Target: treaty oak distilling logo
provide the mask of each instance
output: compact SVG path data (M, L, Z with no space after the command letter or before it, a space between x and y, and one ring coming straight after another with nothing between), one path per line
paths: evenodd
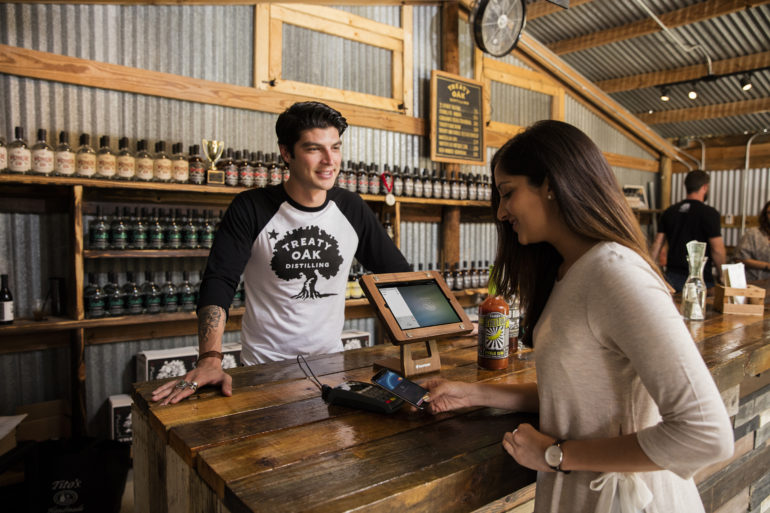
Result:
M318 279L322 277L328 279L336 276L343 261L337 240L316 226L310 226L295 229L285 234L283 238L275 244L273 256L271 260L271 268L279 278L288 281L299 279L304 280L301 291L292 297L296 299L312 299L333 295L337 293L322 293L315 290Z

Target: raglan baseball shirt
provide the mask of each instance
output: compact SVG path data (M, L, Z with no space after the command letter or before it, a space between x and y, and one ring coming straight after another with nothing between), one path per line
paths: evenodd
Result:
M236 196L224 216L216 234L201 285L198 306L219 305L227 312L241 276L245 287L245 312L242 322L242 362L247 365L292 358L298 355L330 353L343 350L340 337L344 322L345 293L349 270L354 257L367 269L376 273L409 271L409 265L368 206L357 194L335 187L327 192L326 202L320 207L304 207L290 198L282 185L244 191Z

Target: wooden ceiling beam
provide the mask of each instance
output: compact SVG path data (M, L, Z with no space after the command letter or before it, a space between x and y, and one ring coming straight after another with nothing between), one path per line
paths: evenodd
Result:
M565 10L559 6L545 0L539 0L526 6L526 16L527 20L535 19ZM594 1L592 0L570 0L569 7L571 9L577 6Z
M561 40L547 45L550 50L558 55L562 55L639 37L660 31L659 25L652 18L645 18L628 24L568 39ZM683 8L657 16L668 28L672 28L695 23L747 9L755 6L767 4L770 0L709 0Z
M631 76L605 80L596 82L596 85L606 92L611 93L640 89L702 78L707 72L707 65L703 64L668 70L658 71ZM770 51L733 58L713 62L712 69L714 75L726 75L770 67Z
M770 98L761 98L730 103L701 106L683 109L679 109L669 110L651 113L640 113L636 116L644 122L650 125L668 123L677 123L709 119L723 118L757 113L770 111Z

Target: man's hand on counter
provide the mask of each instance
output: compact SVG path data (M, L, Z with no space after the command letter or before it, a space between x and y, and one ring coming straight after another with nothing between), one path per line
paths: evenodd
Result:
M152 398L153 402L162 401L160 405L175 404L195 393L198 388L207 385L221 385L223 395L228 396L232 396L232 377L222 369L220 360L216 358L204 358L198 362L198 366L194 369L186 374L182 380L174 380L164 384L153 391Z

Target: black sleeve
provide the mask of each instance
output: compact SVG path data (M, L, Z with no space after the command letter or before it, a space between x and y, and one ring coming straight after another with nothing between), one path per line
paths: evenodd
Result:
M254 197L256 190L243 192L235 197L225 214L218 228L201 283L197 308L213 305L221 306L229 314L229 308L251 252L252 245L265 221L260 222L260 215L255 207L257 203Z

